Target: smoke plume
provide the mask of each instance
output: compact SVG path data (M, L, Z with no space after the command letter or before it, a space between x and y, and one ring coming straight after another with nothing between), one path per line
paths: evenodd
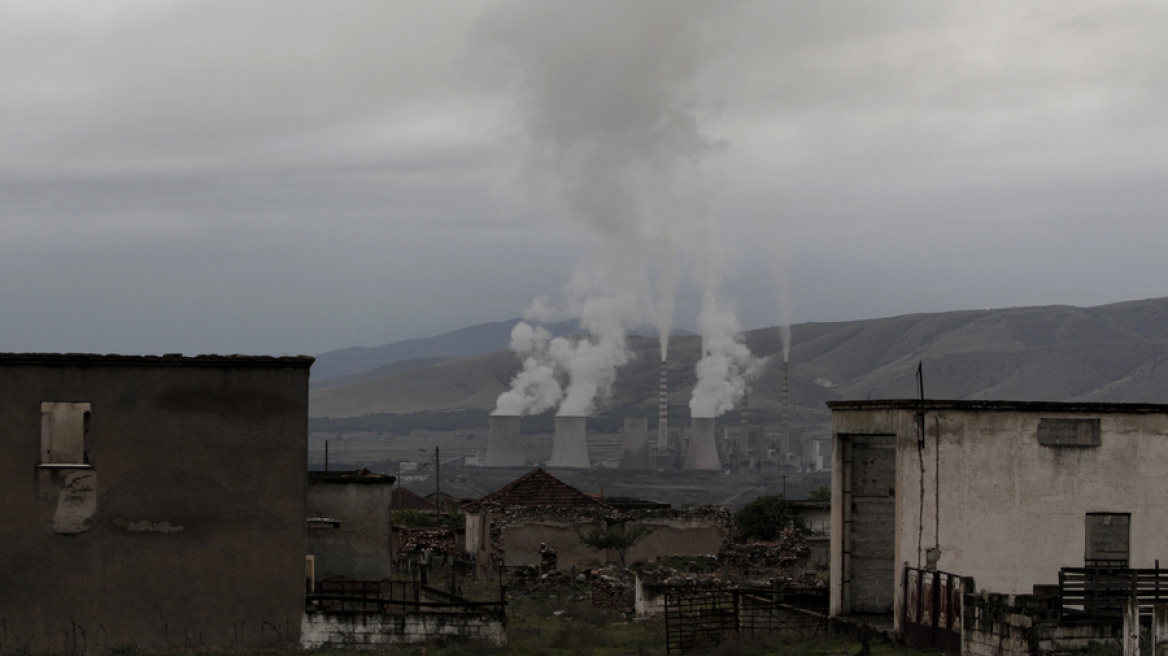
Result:
M629 2L622 0L525 0L495 4L484 14L477 31L484 69L515 101L528 156L527 181L535 190L550 190L571 217L582 224L595 241L565 290L567 315L579 317L591 337L577 340L558 338L540 343L534 352L519 352L525 366L500 404L536 399L525 407L528 413L557 395L558 375L568 380L559 415L585 415L610 394L617 369L631 359L625 336L632 327L655 323L661 336L662 358L667 352L679 275L673 228L709 219L693 211L690 196L700 188L702 160L718 146L700 130L704 105L692 86L709 48L705 31L720 10L718 4L683 0Z
M522 369L512 381L510 389L499 396L494 415L514 415L537 414L554 406L563 396L563 391L556 377L556 365L549 352L549 344L552 339L551 333L542 327L534 327L524 322L520 322L512 329L510 347L522 360Z
M741 327L733 310L722 306L713 291L707 291L703 296L702 308L699 318L699 331L702 336L702 357L696 366L697 382L690 403L691 416L697 418L714 418L733 408L735 404L747 391L749 381L761 373L766 361L754 357L741 339Z

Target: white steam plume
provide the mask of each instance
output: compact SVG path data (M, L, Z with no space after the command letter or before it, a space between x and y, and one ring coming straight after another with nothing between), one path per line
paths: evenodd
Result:
M741 329L735 312L730 308L722 307L714 292L707 290L703 295L702 307L698 320L702 341L702 357L696 366L697 382L690 403L691 417L710 418L716 417L733 408L735 404L747 391L749 381L760 374L766 362L755 357L741 340Z
M534 327L524 322L520 322L512 329L510 347L522 360L522 369L512 381L510 389L499 396L493 415L512 415L537 414L554 406L563 396L562 388L556 378L555 363L549 353L549 343L552 338L551 333L542 327Z
M631 358L625 337L629 328L657 321L664 355L672 325L678 274L671 226L696 221L688 201L703 158L718 146L700 131L702 106L692 88L709 44L704 31L721 10L719 4L685 0L630 2L623 0L522 0L491 5L476 28L486 56L476 58L515 99L530 154L529 183L552 190L572 217L582 223L596 240L588 259L580 266L566 290L569 314L579 317L592 338L573 342L558 338L547 342L547 359L536 361L536 370L550 362L569 380L560 414L585 415L610 394L616 370ZM538 379L550 384L557 376L543 376ZM653 299L654 276L658 298ZM528 391L525 396L546 396Z
M667 360L669 341L672 332L677 292L680 276L680 267L675 253L675 249L671 230L666 229L664 236L666 244L664 249L667 255L662 258L662 268L657 280L658 306L657 328L660 346L660 358L663 363Z

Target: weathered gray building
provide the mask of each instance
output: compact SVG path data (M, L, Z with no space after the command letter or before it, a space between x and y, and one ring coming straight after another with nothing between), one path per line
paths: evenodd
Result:
M146 650L182 649L203 651L298 646L304 599L305 517L308 377L311 357L161 356L2 354L0 362L0 591L0 651L74 652L133 646Z
M360 470L336 472L309 471L307 498L308 529L307 550L313 560L315 577L320 580L341 576L349 579L374 580L389 578L392 572L391 535L391 507L395 477Z
M900 630L907 568L935 569L974 579L977 589L1007 594L1029 594L1035 584L1057 584L1060 568L1099 564L1147 568L1168 557L1168 488L1163 481L1168 458L1168 405L1136 404L896 400L890 401L831 401L833 436L831 607L832 614L892 613Z

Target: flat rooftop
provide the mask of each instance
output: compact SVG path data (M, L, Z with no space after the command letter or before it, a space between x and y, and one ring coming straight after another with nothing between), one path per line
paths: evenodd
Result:
M1028 401L888 399L882 400L827 401L826 405L832 410L925 410L929 411L950 410L977 412L1033 412L1099 414L1139 414L1168 413L1168 404L1132 403L1107 403Z
M181 354L147 355L97 354L74 353L0 353L0 365L67 366L202 366L225 367L310 367L316 358L306 355L290 356L212 355L185 356Z

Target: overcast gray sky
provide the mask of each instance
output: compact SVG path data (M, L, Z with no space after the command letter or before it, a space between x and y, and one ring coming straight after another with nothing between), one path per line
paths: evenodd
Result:
M540 295L556 304L598 235L558 182L538 169L554 130L626 127L639 102L665 97L696 140L679 156L695 168L724 247L722 290L748 329L778 324L781 288L789 288L793 322L831 321L943 310L1056 304L1089 305L1168 295L1168 222L1161 217L1168 197L1168 6L1160 1L835 1L706 3L230 0L0 0L0 350L150 353L316 353L354 345L372 346L520 315ZM676 325L692 329L698 303L695 284L682 282ZM537 84L554 85L561 100L545 103L530 92Z

